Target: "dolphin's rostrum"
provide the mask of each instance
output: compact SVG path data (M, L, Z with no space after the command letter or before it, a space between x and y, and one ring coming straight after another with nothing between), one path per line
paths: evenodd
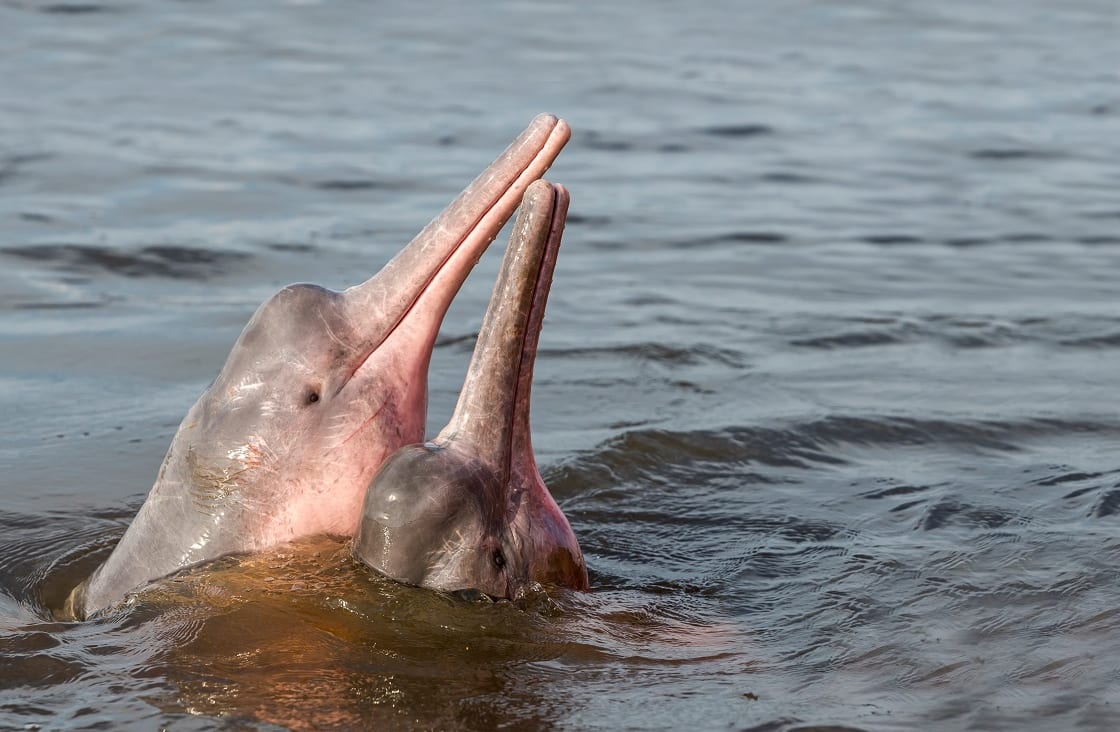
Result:
M462 391L451 421L432 442L404 447L385 462L368 490L352 553L368 566L397 581L444 591L476 590L495 598L514 598L534 583L587 590L588 577L582 553L570 525L541 479L533 454L529 421L530 388L539 335L568 205L567 190L541 180L532 184L526 193L480 333Z
M228 554L263 550L291 540L317 534L354 535L365 489L385 458L400 447L421 440L426 416L427 372L434 341L447 307L480 256L516 208L529 184L542 176L569 138L570 130L564 121L542 114L438 217L372 278L341 293L302 283L285 288L259 307L234 346L222 370L180 424L149 495L110 557L70 594L65 610L80 618L113 605L137 588L184 568Z

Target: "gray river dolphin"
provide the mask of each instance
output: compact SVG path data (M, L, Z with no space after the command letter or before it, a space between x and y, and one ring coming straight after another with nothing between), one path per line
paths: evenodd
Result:
M478 259L519 204L527 187L547 170L571 135L566 122L542 114L453 202L374 277L340 293L304 283L286 287L261 305L240 335L220 373L187 414L172 441L157 478L142 507L107 560L70 593L65 610L80 619L121 601L130 592L181 569L229 554L260 551L298 538L321 534L355 535L365 490L385 458L404 445L422 440L426 417L427 373L435 338L448 306Z
M365 496L360 527L351 547L355 557L377 571L400 582L445 591L475 590L495 598L515 598L533 582L582 590L589 588L584 559L571 527L542 480L533 455L529 421L530 391L537 346L569 201L566 189L543 180L532 183L525 196L479 336L460 397L450 422L432 442L404 447L384 463Z

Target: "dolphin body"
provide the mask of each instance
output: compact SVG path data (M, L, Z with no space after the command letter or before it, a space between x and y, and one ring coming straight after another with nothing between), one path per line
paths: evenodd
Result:
M174 437L149 495L108 559L71 592L64 611L81 619L120 602L132 591L179 570L229 554L261 551L298 538L321 534L351 536L356 532L365 490L382 462L400 447L423 439L427 401L427 374L432 348L448 306L478 259L514 211L528 186L543 175L570 137L569 125L553 116L541 115L455 200L373 278L339 293L310 284L289 285L261 305L242 332L219 374L187 414Z
M535 583L587 590L588 577L584 559L571 526L542 481L533 454L529 422L529 398L538 339L568 206L567 190L543 180L533 183L527 191L480 332L460 397L450 422L432 442L404 447L385 462L367 492L359 529L351 548L355 557L377 571L400 582L448 592L470 590L512 600Z

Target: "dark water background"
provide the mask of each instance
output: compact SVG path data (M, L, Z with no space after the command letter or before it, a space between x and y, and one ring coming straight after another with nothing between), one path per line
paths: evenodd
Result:
M1114 0L998 2L525 3L105 2L0 1L0 728L178 729L312 728L715 729L1116 729L1120 719L1120 8ZM294 280L342 288L373 272L541 110L567 117L576 133L550 177L571 187L572 212L553 291L534 388L534 440L545 475L583 543L595 592L520 605L478 606L377 581L354 567L338 543L319 542L192 573L157 588L129 610L81 625L50 620L46 609L107 554L145 495L179 420L217 370L247 317L270 292ZM438 429L450 414L501 254L495 246L472 276L446 320L431 372L430 426Z

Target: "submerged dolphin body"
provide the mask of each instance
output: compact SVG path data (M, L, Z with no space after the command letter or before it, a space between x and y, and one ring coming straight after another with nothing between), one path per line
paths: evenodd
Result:
M380 573L402 582L444 591L476 590L496 598L514 598L534 582L584 590L588 588L588 577L581 550L567 520L542 481L533 455L529 423L529 397L537 345L568 205L567 190L542 180L533 184L526 193L479 336L465 382L451 421L433 442L405 447L387 460L372 482L363 507L361 524L352 546L354 556Z
M79 619L121 601L129 592L186 567L229 554L260 551L297 538L319 534L354 535L365 490L384 459L400 447L421 440L426 418L427 372L435 338L448 306L478 259L516 208L526 188L546 171L571 135L565 121L542 114L452 203L374 277L341 293L302 283L286 287L264 303L247 324L219 374L181 423L148 497L110 557L70 594L65 609Z

